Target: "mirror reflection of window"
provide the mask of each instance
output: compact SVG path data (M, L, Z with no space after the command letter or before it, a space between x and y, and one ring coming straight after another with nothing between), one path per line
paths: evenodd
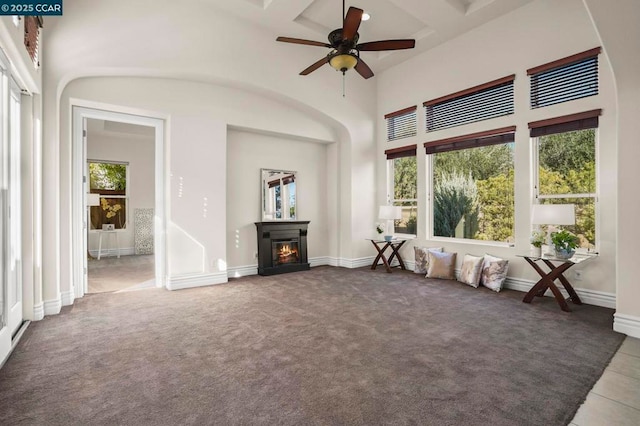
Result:
M263 195L263 209L262 216L263 220L295 220L297 216L296 205L296 177L295 172L276 170L270 170L262 169Z

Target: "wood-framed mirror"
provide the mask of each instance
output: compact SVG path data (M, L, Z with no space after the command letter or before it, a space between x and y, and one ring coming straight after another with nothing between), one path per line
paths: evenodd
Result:
M297 220L297 172L293 171L263 168L261 171L261 221L278 221Z

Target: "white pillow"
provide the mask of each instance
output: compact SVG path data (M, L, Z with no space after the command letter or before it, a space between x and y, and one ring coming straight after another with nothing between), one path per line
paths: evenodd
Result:
M482 285L494 291L499 292L502 288L507 276L509 261L486 254L484 257L484 261L482 269L481 280Z
M414 272L420 274L426 274L428 270L429 263L429 259L428 252L430 251L439 252L443 252L443 247L430 248L424 247L420 247L414 246L415 257Z
M475 288L479 287L482 272L484 257L480 256L481 257L465 254L462 264L460 275L458 281L469 285Z

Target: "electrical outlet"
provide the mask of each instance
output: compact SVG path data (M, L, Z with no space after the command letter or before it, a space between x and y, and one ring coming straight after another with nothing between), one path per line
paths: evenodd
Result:
M582 271L580 270L575 270L574 272L574 276L575 280L582 280Z

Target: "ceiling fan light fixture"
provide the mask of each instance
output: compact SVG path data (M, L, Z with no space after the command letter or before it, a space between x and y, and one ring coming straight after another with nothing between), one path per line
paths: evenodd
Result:
M371 17L370 13L364 12L362 16L362 21L368 21Z
M350 53L345 53L341 54L337 54L333 56L329 59L329 63L331 67L339 71L345 72L350 69L354 68L357 65L358 59L354 54Z

